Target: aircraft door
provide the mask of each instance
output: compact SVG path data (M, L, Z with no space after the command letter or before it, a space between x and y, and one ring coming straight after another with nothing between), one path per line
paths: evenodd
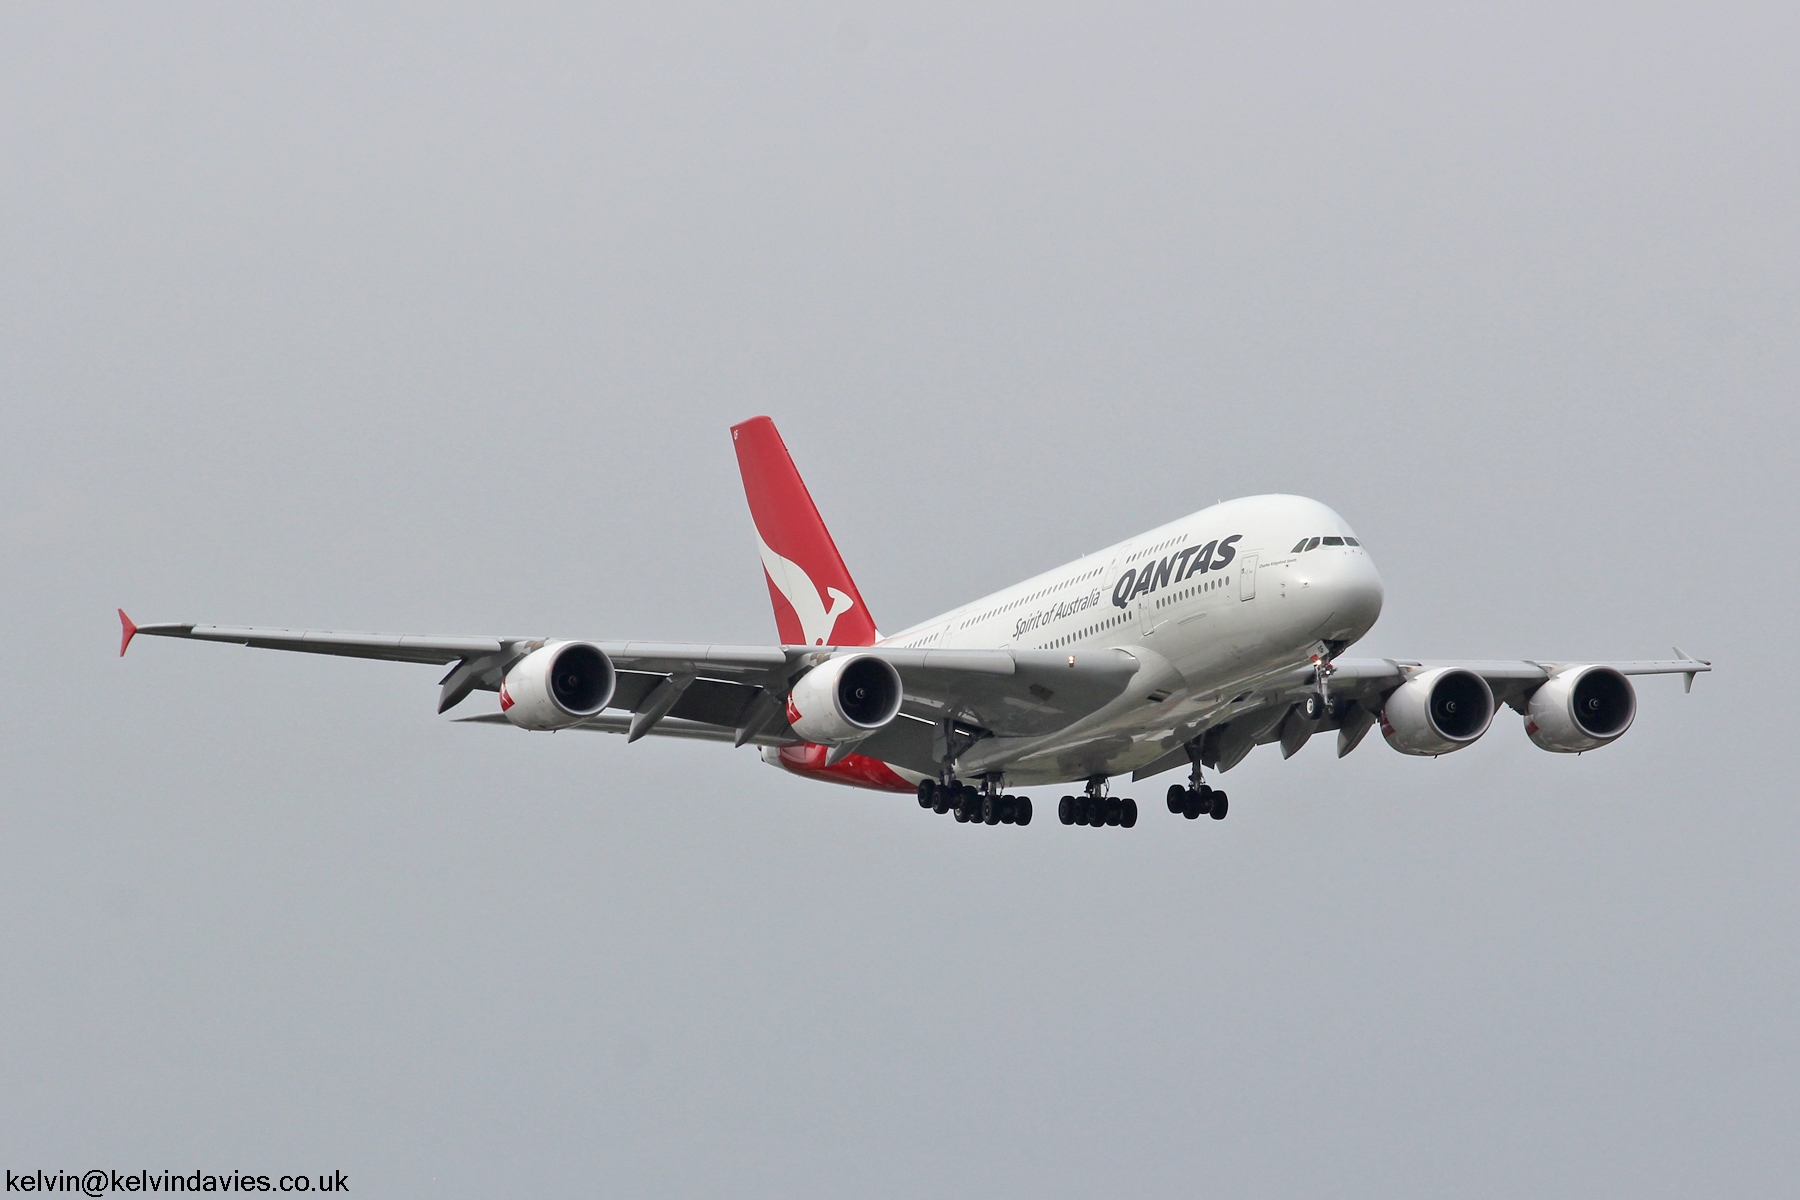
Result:
M1239 568L1239 581L1240 601L1249 601L1255 599L1256 587L1256 575L1259 555L1250 553L1241 560Z

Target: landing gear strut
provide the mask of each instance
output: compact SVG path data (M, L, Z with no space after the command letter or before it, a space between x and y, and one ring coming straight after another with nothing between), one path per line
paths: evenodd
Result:
M1329 678L1338 670L1327 655L1313 655L1312 660L1317 691L1307 694L1302 707L1303 716L1306 720L1317 721L1328 715L1336 715L1338 708L1334 703L1329 690Z

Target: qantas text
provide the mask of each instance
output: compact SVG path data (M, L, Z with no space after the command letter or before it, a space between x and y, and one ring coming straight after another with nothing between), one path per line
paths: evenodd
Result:
M1190 546L1156 562L1147 562L1142 567L1129 568L1117 581L1111 595L1115 607L1126 608L1134 597L1151 593L1171 584L1178 584L1192 575L1225 568L1235 557L1234 543L1240 541L1243 535L1238 534L1194 548Z

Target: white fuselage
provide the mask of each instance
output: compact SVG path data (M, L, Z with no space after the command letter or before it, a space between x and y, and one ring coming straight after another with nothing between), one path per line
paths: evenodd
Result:
M1336 650L1363 637L1380 614L1384 590L1372 560L1343 519L1324 504L1298 496L1267 495L1224 502L1139 535L883 639L882 646L1066 651L1072 655L1117 648L1137 656L1142 666L1127 692L1098 713L1042 739L985 739L958 763L958 774L979 774L990 762L1011 785L1073 781L1132 770L1161 758L1197 730L1252 704L1259 684L1306 664L1330 642Z

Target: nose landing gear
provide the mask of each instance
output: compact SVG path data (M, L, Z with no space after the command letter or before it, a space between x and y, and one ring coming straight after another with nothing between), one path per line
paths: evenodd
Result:
M1309 721L1317 721L1328 715L1338 715L1342 705L1334 702L1329 689L1329 679L1337 670L1330 656L1316 653L1312 658L1317 691L1308 694L1302 705L1303 716ZM1336 653L1328 649L1328 654Z

